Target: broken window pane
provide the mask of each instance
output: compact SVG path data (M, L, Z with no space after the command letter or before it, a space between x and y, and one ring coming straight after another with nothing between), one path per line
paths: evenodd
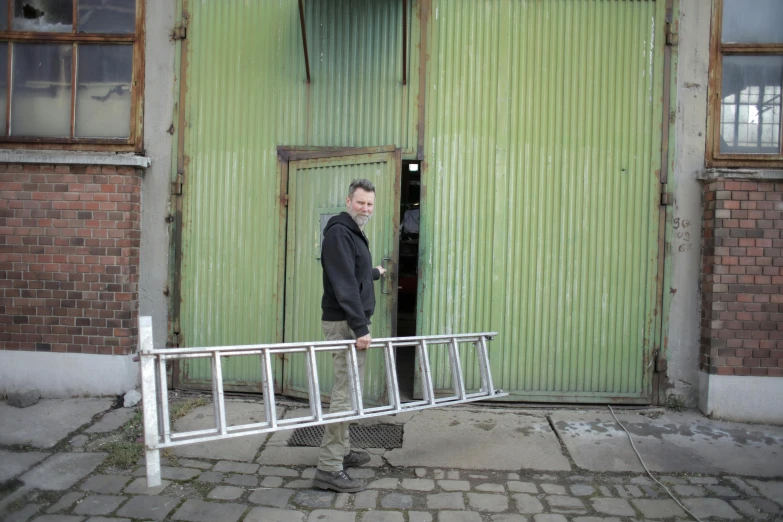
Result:
M723 57L722 97L721 110L721 136L720 153L763 154L778 154L780 150L780 142L781 92L783 88L783 56L749 56L734 55Z
M131 89L133 62L133 45L79 45L78 50L78 61L75 132L77 137L128 138L130 133Z
M57 32L73 32L73 0L12 0L14 5L12 25L12 29L16 31Z
M7 92L7 79L8 49L8 43L0 43L0 135L6 135Z
M18 136L53 137L69 137L71 116L71 82L72 46L52 44L26 44L16 43L13 48L12 104L11 109L11 135Z
M727 43L783 43L783 0L754 0L750 2L746 0L724 0L723 7L722 42Z
M91 33L133 33L135 29L136 9L136 0L80 0L78 4L78 32Z

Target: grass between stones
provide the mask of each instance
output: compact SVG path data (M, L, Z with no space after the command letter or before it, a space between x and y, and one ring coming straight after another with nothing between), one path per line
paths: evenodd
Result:
M103 445L102 450L109 454L103 465L124 469L129 469L134 466L143 455L144 448L143 437L143 413L140 408L133 417L121 427L116 438ZM170 404L169 415L171 424L185 416L196 408L210 403L208 398L201 396ZM162 451L164 457L170 459L175 458L168 449Z

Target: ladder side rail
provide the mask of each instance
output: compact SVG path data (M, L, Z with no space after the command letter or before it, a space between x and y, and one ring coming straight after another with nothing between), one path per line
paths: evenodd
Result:
M493 397L497 395L495 390L491 373L491 369L487 345L487 337L483 333L479 339L479 344L481 348L482 358L484 369L486 375L487 397Z
M172 441L187 438L205 435L212 435L221 433L217 428L209 428L211 429L197 430L184 432L180 432L172 433L170 438Z
M310 392L309 397L311 413L317 421L323 420L323 415L321 403L320 386L317 365L317 361L314 346L308 346L308 359L307 368L309 376Z
M432 379L427 344L427 340L422 339L420 342L418 347L421 369L422 389L425 400L432 406L436 405Z
M384 411L382 412L366 413L362 416L353 414L327 420L306 422L289 427L283 427L258 429L239 432L232 431L224 435L218 433L208 436L185 440L173 440L169 443L161 443L159 449L186 445L190 444L223 440L231 438L261 434L273 433L285 429L319 426L336 422L347 422L385 416L395 412L391 411ZM487 398L483 396L474 399L458 400L453 400L440 404L434 405L437 407L464 404L475 402ZM411 408L414 411L433 408L433 405L427 404L416 408ZM509 395L506 393L499 393L495 397L503 397Z
M166 370L166 362L163 358L158 358L158 377L160 397L160 417L162 429L163 442L169 442L171 435L171 431L169 411L168 390Z
M226 417L224 397L224 392L222 376L222 372L221 351L214 351L212 361L212 371L214 395L214 404L216 427L222 435L226 435Z
M355 341L347 346L349 362L348 366L352 369L349 372L349 377L353 384L351 388L352 396L355 400L353 403L353 407L358 415L363 415L364 411L362 389L361 376L358 365L358 360L356 350Z
M143 401L142 405L145 446L146 475L148 487L153 487L161 485L160 453L159 442L159 423L157 399L157 386L155 376L156 360L153 354L153 348L152 327L151 316L141 316L139 322L138 351L140 355L140 364L141 384Z
M457 338L452 337L449 346L449 351L452 367L452 372L455 377L454 379L455 393L461 401L465 399L465 375L464 377L459 351Z
M271 427L275 429L278 425L277 422L273 378L270 350L265 348L263 351L263 364L262 379L264 391L264 399L266 416L265 420L270 423Z
M393 342L389 341L385 343L384 354L386 363L387 389L389 392L390 406L392 406L395 411L400 411L400 406L401 402L397 378L396 365L396 359L393 344Z
M296 353L292 349L298 352L306 352L309 345L313 345L317 351L334 351L349 342L355 344L355 340L348 341L341 340L339 341L322 341L302 343L281 343L238 345L199 347L169 348L154 349L155 354L165 356L176 355L178 359L185 355L194 355L198 357L209 357L210 352L219 351L236 355L245 355L257 353L264 349L270 349L274 353ZM458 338L460 342L479 341L480 336L491 337L497 336L497 332L478 333L400 337L381 338L373 339L370 346L372 348L382 347L387 341L391 341L400 346L413 346L425 339L430 344L448 344L452 337Z

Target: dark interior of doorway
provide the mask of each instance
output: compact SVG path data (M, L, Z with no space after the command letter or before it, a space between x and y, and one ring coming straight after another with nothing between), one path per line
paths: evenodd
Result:
M402 165L400 201L401 205L400 214L401 218L400 229L398 295L397 326L397 336L416 336L416 314L418 271L420 204L420 188L421 184L420 161L404 161ZM415 363L415 347L399 347L396 354L396 366L401 400L411 400L413 396Z

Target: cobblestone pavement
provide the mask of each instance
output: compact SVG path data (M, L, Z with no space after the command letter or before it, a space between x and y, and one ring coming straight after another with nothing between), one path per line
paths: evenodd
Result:
M15 501L6 522L98 522L139 520L207 522L311 521L316 522L476 522L483 521L588 522L634 520L688 520L688 516L648 477L636 474L518 473L448 469L379 467L354 469L351 474L368 480L368 490L354 494L339 494L311 489L315 468L262 466L256 463L180 459L162 467L163 486L147 490L143 464L130 471L98 465L94 471L66 489L55 491L31 490ZM680 475L659 477L681 500L686 507L703 520L783 520L783 481L721 476L697 476Z

